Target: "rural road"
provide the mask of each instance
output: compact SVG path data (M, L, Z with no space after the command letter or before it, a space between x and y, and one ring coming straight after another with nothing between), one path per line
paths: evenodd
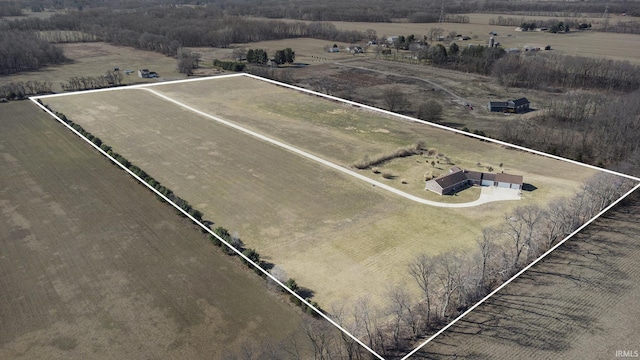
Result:
M197 114L209 119L217 122L284 149L348 175L368 183L375 187L380 188L412 201L430 206L448 208L461 208L472 207L494 201L513 200L520 200L519 192L515 191L506 193L493 188L483 188L481 195L477 200L465 203L444 203L428 200L412 195L348 169L292 146L268 137L264 135L240 126L234 123L219 117L204 112L169 97L155 90L144 87L136 88L147 91L165 100Z

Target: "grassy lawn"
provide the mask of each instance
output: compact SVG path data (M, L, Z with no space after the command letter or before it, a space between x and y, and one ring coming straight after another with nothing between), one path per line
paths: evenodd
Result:
M204 212L206 217L237 233L247 246L255 248L269 260L281 266L301 284L315 290L315 299L326 307L335 302L348 302L369 294L375 301L381 299L389 283L409 281L405 265L419 252L434 254L453 248L470 248L483 227L499 223L512 208L531 202L545 204L558 197L571 195L596 171L520 151L508 150L496 145L340 104L247 78L232 78L157 86L153 89L208 113L217 115L345 166L365 155L388 151L421 140L459 166L477 170L476 163L524 176L538 190L524 193L522 201L487 204L477 208L459 209L437 209L407 201L345 175L330 171L317 164L173 105L143 90L132 89L44 99L56 110L64 113ZM389 184L427 198L441 198L425 191L420 179L426 171L448 171L443 165L433 169L427 157L413 156L389 162L383 166L398 174ZM471 189L457 198L449 197L448 201L475 200L479 189ZM380 175L364 170L372 177L380 180Z
M150 358L219 359L240 349L246 342L257 343L267 340L277 346L279 341L295 338L303 314L268 290L262 280L210 244L193 224L179 218L169 206L161 204L153 195L29 101L0 104L0 275L0 324L0 358L96 359L113 358Z

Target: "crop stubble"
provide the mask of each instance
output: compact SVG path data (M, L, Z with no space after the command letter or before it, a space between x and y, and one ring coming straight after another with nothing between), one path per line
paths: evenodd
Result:
M223 353L232 351L245 342L278 341L293 336L302 315L295 309L271 294L260 280L207 242L202 234L186 220L180 220L170 207L161 204L138 184L29 102L18 102L0 106L0 255L0 358L168 358L221 358Z

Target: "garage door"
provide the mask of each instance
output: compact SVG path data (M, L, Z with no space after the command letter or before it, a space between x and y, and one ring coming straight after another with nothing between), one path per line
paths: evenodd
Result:
M510 188L511 183L502 182L498 182L498 187L501 188Z
M511 189L519 189L519 185L517 184L511 184Z
M488 180L482 180L481 185L484 186L492 186L494 185L494 181Z

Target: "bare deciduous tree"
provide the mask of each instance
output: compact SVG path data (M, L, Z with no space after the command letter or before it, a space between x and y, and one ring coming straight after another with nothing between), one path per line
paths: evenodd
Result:
M397 86L393 86L384 90L382 93L382 99L385 105L389 111L403 111L408 107L409 103L405 95Z
M409 273L416 282L422 291L424 304L426 305L426 310L425 325L428 326L431 320L432 302L432 293L431 289L433 285L435 265L433 259L425 254L421 254L409 264Z

